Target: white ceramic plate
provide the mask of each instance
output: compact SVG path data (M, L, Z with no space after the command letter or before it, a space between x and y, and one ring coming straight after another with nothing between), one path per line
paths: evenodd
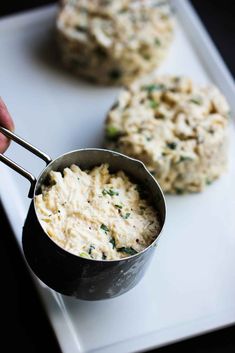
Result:
M127 294L115 299L97 302L80 301L59 295L46 287L35 279L63 353L121 353L146 350L233 323L235 323L235 269L234 265L235 243L235 219L234 215L235 203L235 162L231 160L228 172L219 180L209 187L201 194L183 196L167 197L168 217L166 228L149 269L141 283ZM119 89L95 87L80 81L59 68L51 43L51 36L55 18L56 8L52 6L46 8L7 18L0 21L0 92L15 120L17 133L53 157L73 149L99 146L102 140L103 122L105 114L117 96ZM177 22L175 39L167 59L160 69L160 73L188 74L200 83L213 82L217 84L227 97L234 113L235 109L234 99L235 95L234 83L222 61L194 12L185 0L172 1L176 11ZM29 202L27 198L28 182L2 164L0 168L0 191L2 200L17 239L21 244L21 231ZM37 175L43 166L43 162L13 143L6 154ZM230 152L234 152L235 130L231 122L231 141Z

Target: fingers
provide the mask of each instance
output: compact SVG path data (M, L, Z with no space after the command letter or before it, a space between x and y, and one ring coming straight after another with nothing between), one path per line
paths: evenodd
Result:
M1 98L0 99L0 126L4 127L12 131L13 129L14 131L14 124L12 119L9 113L5 104ZM10 143L10 141L7 137L0 133L0 153L3 153L8 147Z

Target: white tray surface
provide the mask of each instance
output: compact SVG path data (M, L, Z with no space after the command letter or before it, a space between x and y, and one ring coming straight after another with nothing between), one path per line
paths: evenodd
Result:
M232 157L228 172L219 180L209 187L201 194L180 196L167 196L168 216L165 230L150 267L141 283L127 294L115 299L97 302L85 302L58 295L38 282L38 286L56 334L64 353L87 352L107 353L130 352L158 346L235 322L235 275L234 264L235 242L235 189L234 180L235 164ZM103 123L105 114L114 101L120 89L96 87L80 81L61 69L56 62L56 56L50 54L55 8L49 7L0 21L0 92L15 120L17 133L53 157L77 148L100 146L103 135ZM175 40L166 61L158 72L189 75L202 84L217 81L222 91L226 91L228 98L232 97L231 80L219 81L215 74L216 65L210 68L204 54L200 55L199 47L185 34L188 30L183 22L177 21ZM0 164L0 187L1 197L18 241L21 242L21 230L29 203L27 196L29 183L4 166ZM45 165L39 159L12 143L7 155L37 175ZM231 139L230 154L235 151L235 130L231 123ZM224 74L221 68L220 77Z

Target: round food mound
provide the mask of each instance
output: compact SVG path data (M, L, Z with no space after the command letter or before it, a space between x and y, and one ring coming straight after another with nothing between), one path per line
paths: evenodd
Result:
M58 16L57 21L58 42L60 49L63 63L69 68L77 74L93 81L105 84L121 84L130 82L137 77L152 70L159 65L166 53L172 37L172 22L169 16L169 11L161 6L151 6L146 3L132 0L117 0L113 1L109 0L89 0L85 1L65 1Z
M51 185L42 187L42 194L35 196L35 204L38 216L42 226L47 233L59 246L76 255L92 259L105 260L116 260L136 254L146 248L154 241L160 230L157 213L146 199L141 198L138 186L130 181L123 171L110 175L107 163L88 171L83 171L76 165L64 169L63 173L51 171L50 175Z
M113 149L143 161L159 182L165 192L180 194L187 192L195 192L202 191L205 186L220 176L226 167L227 155L227 131L229 107L224 97L215 86L199 87L186 77L163 76L153 79L147 79L135 83L122 91L117 102L109 112L106 122L106 147Z

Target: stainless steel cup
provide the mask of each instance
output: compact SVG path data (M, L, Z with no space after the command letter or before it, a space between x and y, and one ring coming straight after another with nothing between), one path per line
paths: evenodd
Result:
M161 189L157 182L148 171L142 162L113 151L91 148L76 150L62 155L52 161L50 157L8 130L4 128L0 127L1 132L33 153L44 160L47 164L46 168L43 170L37 179L30 173L2 154L0 154L0 160L28 179L31 183L29 195L32 200L23 229L23 235L22 239L24 254L29 265L33 271L46 285L63 294L86 300L96 300L110 298L123 294L135 286L143 276L148 266L158 242L160 234L164 225L166 216L166 206L164 197ZM35 196L41 192L41 186L45 183L50 171L61 171L72 164L77 164L82 169L89 169L104 163L109 163L111 173L122 170L133 180L137 183L143 185L145 189L151 197L152 202L158 213L160 222L161 230L152 244L141 252L126 258L115 260L98 260L83 258L68 252L56 244L47 234L42 227L38 218L35 206Z

